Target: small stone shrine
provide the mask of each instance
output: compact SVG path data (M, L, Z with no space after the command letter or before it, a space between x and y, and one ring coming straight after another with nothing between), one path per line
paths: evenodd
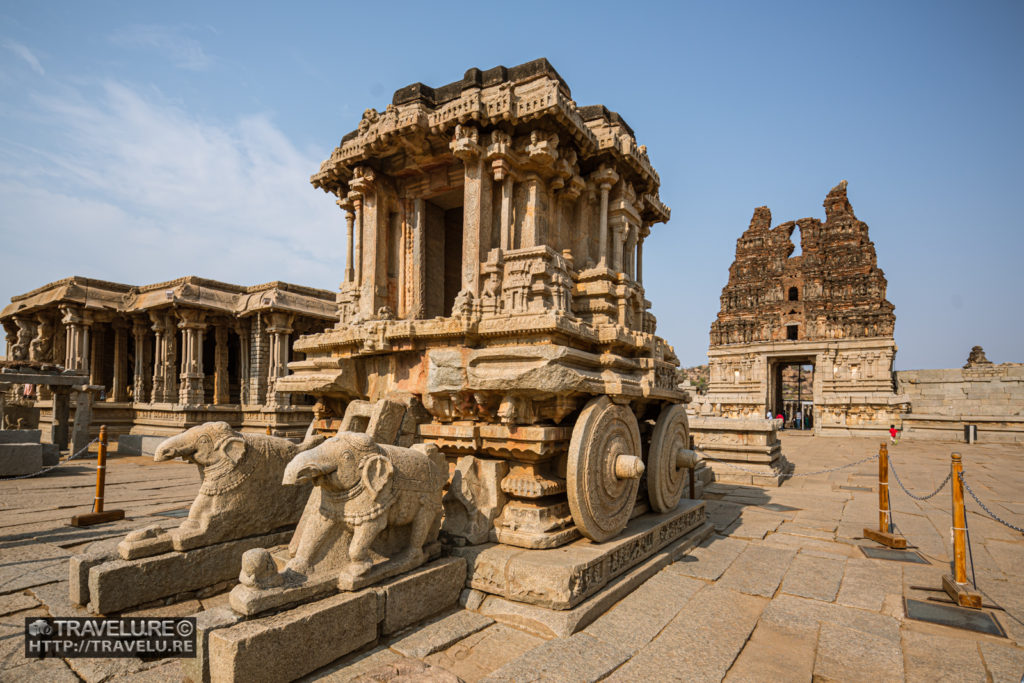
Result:
M711 327L709 355L710 391L702 400L701 414L734 418L761 419L784 412L782 374L786 365L813 366L812 393L799 403L817 434L856 435L883 434L908 408L906 397L896 394L892 368L895 354L893 305L886 298L886 280L877 263L867 224L857 218L847 197L847 184L845 180L830 191L824 202L826 221L808 218L771 227L771 213L767 207L756 208L748 230L737 240L736 256L721 296L722 308ZM793 233L799 227L801 254L794 257ZM789 424L794 415L783 415Z

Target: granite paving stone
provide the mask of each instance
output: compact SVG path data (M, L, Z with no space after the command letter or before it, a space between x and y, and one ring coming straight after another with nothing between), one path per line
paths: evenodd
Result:
M721 681L747 640L768 600L711 584L693 596L677 617L652 641L609 677L608 681L629 681L648 680L655 671L659 680L670 681Z
M578 633L566 638L553 639L510 662L483 679L489 683L518 683L524 681L539 681L582 682L599 680L629 658L631 651L597 639L586 633Z
M848 626L841 622L826 621L821 624L813 673L814 678L831 681L904 681L903 657L898 643Z
M929 683L943 679L949 676L951 672L958 672L956 676L958 681L983 683L987 680L986 672L977 643L973 638L943 636L904 628L902 634L902 646L907 683Z
M901 594L902 588L901 563L890 561L852 558L847 563L841 586L836 601L841 604L879 612L887 594Z
M716 535L712 535L699 546L679 561L669 566L667 570L698 578L709 580L717 580L729 567L748 545L746 541Z
M700 580L683 576L666 568L654 576L600 617L583 631L602 641L633 653L652 640L680 611L693 595L706 584Z
M991 676L992 683L1019 683L1024 676L1024 649L1001 643L981 639L978 644L987 673Z
M735 662L726 675L725 681L758 683L776 681L783 683L799 680L810 680L813 672L817 639L817 632L785 628L762 620L757 626Z
M407 657L421 658L448 647L460 640L494 623L493 619L478 613L465 610L461 610L422 627L392 643L391 648Z
M424 661L429 664L442 668L456 675L468 683L474 683L513 660L544 643L544 639L503 624L497 623L471 635L446 649L427 656Z
M717 585L753 595L771 597L777 589L797 551L758 545L749 545L723 574Z
M795 557L784 579L780 590L785 593L819 600L832 603L838 593L846 564L844 560L806 555L801 553Z

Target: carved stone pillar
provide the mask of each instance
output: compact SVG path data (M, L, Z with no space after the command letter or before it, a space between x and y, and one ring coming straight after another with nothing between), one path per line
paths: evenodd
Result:
M103 330L90 321L87 330L87 335L90 341L87 345L89 361L88 366L89 381L91 385L98 386L103 385L102 378L100 374L101 356L105 334Z
M513 203L514 181L511 165L505 159L499 159L492 163L494 181L501 184L501 201L499 213L499 246L503 251L512 250L514 242L513 232Z
M268 393L268 405L283 406L290 404L288 395L279 393L274 390L277 378L287 375L288 354L290 346L290 336L292 329L293 316L285 313L273 313L268 316L269 320L267 331L270 339Z
M128 348L128 324L122 319L118 318L114 320L112 324L114 331L114 362L111 392L113 401L118 402L124 402L128 400L127 382Z
M527 192L527 202L525 214L522 223L522 233L520 237L520 248L527 248L541 245L545 243L545 227L547 196L543 180L537 174L528 174L524 180Z
M203 389L203 359L202 352L204 331L207 325L204 312L190 309L181 309L179 313L180 321L177 326L183 331L183 345L181 357L181 364L179 402L184 405L202 405L205 401Z
M338 206L345 211L346 229L346 260L344 282L352 282L354 279L353 255L354 247L353 238L355 218L355 214L352 201L348 196L337 201Z
M132 331L135 349L133 375L133 403L145 403L149 397L146 394L146 377L149 364L150 348L147 343L148 331L145 319L135 318L133 322Z
M622 262L624 240L624 236L627 226L623 224L618 224L612 227L613 234L612 257L612 262L611 266L613 271L617 273L623 271Z
M247 405L251 403L250 398L250 324L245 320L236 320L234 324L234 328L239 340L239 375L240 395L239 399L241 405Z
M363 204L362 195L357 192L350 192L348 196L353 205L354 217L354 235L353 239L354 269L354 276L353 280L358 286L362 281L362 258L363 236Z
M164 391L162 401L169 403L175 403L179 401L178 389L179 385L178 378L179 370L176 363L176 359L178 355L178 318L174 311L168 310L164 316L166 354L164 360Z
M426 277L425 269L426 253L425 229L426 213L425 201L421 198L413 200L412 223L412 274L411 293L409 309L412 318L424 318L426 314L425 307Z
M84 371L88 368L88 356L87 351L88 331L86 319L81 309L76 306L61 306L62 320L66 329L65 362L65 368L69 370Z
M165 315L156 311L150 311L149 316L154 334L154 355L151 398L151 403L160 403L166 401L166 375L168 352L168 344L167 339L169 334L173 334L173 330L167 328Z
M384 198L375 172L369 167L357 167L355 176L349 184L360 197L354 200L358 208L356 222L360 245L357 259L358 265L357 274L359 289L360 312L364 318L370 319L374 317L386 292L386 259L382 257L386 253L387 239L387 213Z
M650 226L647 224L643 224L640 229L637 245L636 260L636 280L639 284L643 285L643 244L645 239L650 233Z
M54 327L49 312L39 312L34 317L35 327L36 333L30 343L29 352L29 359L42 362L53 362L52 351L54 336Z
M594 180L600 189L600 212L599 235L599 267L608 268L608 219L609 197L611 188L618 180L618 175L614 170L606 166L601 166L594 176Z
M636 228L632 226L628 226L628 231L626 239L625 256L625 272L631 279L636 280L635 265L635 260L637 240L637 232Z
M480 293L480 264L489 246L491 222L491 175L484 172L484 158L483 149L479 144L479 133L475 127L458 125L456 129L454 139L450 146L455 156L464 162L463 241L461 290L471 293L475 299Z
M228 361L228 329L222 325L216 325L215 330L215 366L214 389L214 404L221 405L228 404L230 400Z

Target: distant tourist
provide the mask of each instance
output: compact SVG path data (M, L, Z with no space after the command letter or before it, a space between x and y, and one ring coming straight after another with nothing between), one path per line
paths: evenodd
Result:
M767 409L766 414L766 419L770 420L773 419L773 415L771 411Z
M898 436L900 431L895 426L891 424L889 430L890 435L891 443L898 444L899 439Z
M784 414L781 412L777 414L776 419L780 421L780 430L784 430L785 428L785 419Z
M801 430L803 429L802 422L803 424L803 413L802 409L797 411L796 415L795 422L796 429Z

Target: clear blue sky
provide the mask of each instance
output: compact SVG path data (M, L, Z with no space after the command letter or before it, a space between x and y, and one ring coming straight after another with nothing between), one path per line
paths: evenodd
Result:
M7 3L0 11L0 301L71 273L141 284L192 274L245 284L281 279L334 290L342 277L343 217L330 198L308 186L308 177L368 107L384 108L394 89L416 81L438 86L460 78L467 68L517 64L545 55L569 83L578 104L602 103L626 117L659 170L672 221L656 228L645 249L645 282L663 336L674 344L684 365L705 363L708 335L736 244L756 205L769 205L777 222L822 214L826 191L845 177L855 212L869 224L896 311L897 368L958 367L973 344L982 344L993 362L1024 361L1024 221L1018 205L1024 192L1024 2L816 2L588 3L115 3L93 2Z

